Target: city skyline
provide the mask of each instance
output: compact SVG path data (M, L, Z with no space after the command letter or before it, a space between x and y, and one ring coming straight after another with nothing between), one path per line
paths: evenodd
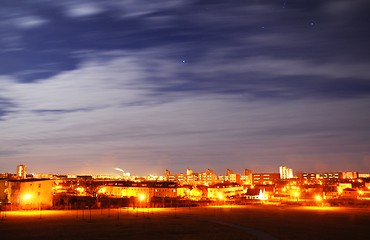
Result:
M150 181L163 181L170 176L174 177L177 176L184 176L201 175L205 173L210 173L218 177L233 176L239 175L240 176L245 176L259 174L268 174L279 175L281 180L294 179L298 179L306 175L315 176L315 178L319 178L325 175L343 175L343 178L347 179L358 178L367 178L370 176L370 172L362 171L352 171L348 169L344 169L341 171L330 171L318 172L306 171L303 169L297 171L288 166L282 165L271 171L267 171L263 170L259 171L255 171L252 169L245 168L241 169L233 169L227 168L220 171L215 171L210 167L203 169L186 168L179 171L174 171L168 168L159 173L151 173L144 175L140 175L135 173L131 173L120 168L114 168L112 172L102 172L98 173L84 172L42 172L32 169L28 172L28 168L25 164L16 165L16 171L0 172L3 177L16 177L21 179L44 178L49 178L52 176L92 176L100 178L110 177L117 178L121 177L126 180L130 179L133 180L143 178Z
M246 168L270 173L283 164L297 171L317 172L342 171L370 172L370 52L370 21L369 17L370 3L364 0L344 1L283 1L245 2L166 0L155 3L148 0L126 1L66 1L62 3L46 0L17 3L0 1L3 7L0 11L0 63L0 172L14 172L14 165L24 164L41 172L63 173L68 172L112 174L117 167L137 175L161 174L166 168L178 173L189 167L201 170L211 168L217 173L229 168L238 171Z

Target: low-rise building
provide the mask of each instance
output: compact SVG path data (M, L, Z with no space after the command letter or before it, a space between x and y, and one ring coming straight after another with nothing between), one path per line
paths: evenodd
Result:
M328 172L330 173L325 173L321 174L321 178L328 181L339 181L337 180L342 179L342 172Z
M241 195L244 193L245 193L244 187L239 185L227 185L219 184L214 186L208 187L207 192L207 197L212 200L223 200L223 199Z
M354 190L356 189L349 188L345 188L347 189L343 189L343 191L341 195L342 198L353 199L357 199L359 195L358 191Z
M342 179L357 179L359 177L359 173L357 172L342 172L341 177L342 175Z
M7 201L7 189L8 181L5 179L0 179L0 205L5 204Z
M164 197L175 198L179 195L183 195L183 189L180 189L178 194L176 183L172 182L142 182L120 181L115 181L113 182L107 182L103 185L97 187L97 193L100 195L105 195L113 197L131 197L144 198L148 200L154 197L160 197L160 198Z
M273 184L280 180L280 174L278 173L254 173L253 175L252 173L253 183L254 184Z
M47 179L24 179L20 180L8 180L8 189L7 194L8 202L12 204L12 208L19 209L32 209L47 208L52 207L53 199L53 180Z

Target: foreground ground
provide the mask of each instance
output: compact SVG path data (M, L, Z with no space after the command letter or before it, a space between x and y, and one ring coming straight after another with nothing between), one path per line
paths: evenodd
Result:
M370 233L368 229L370 225L370 209L341 208L327 207L283 207L263 205L257 206L229 206L194 208L150 209L119 209L55 211L18 211L3 213L0 225L0 231L1 239L88 239L92 240L103 239L227 239L259 239L263 240L288 239L370 239Z

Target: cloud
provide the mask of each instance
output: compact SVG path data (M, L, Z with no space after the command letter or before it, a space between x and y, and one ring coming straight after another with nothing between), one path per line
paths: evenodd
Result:
M20 28L27 29L38 27L43 25L47 23L47 20L44 19L38 16L21 16L23 17L18 17L10 20L15 23L14 24L14 25Z
M105 11L105 9L97 4L95 3L79 3L77 2L76 4L70 3L66 5L66 12L68 16L75 17L85 17L95 15Z
M370 76L368 68L369 63L363 62L348 62L341 59L331 60L316 62L309 59L300 58L278 57L266 55L241 57L237 56L238 52L246 51L243 47L228 47L218 48L203 54L202 58L181 67L176 68L175 73L178 82L172 82L166 79L158 83L158 88L164 90L178 92L192 92L196 94L207 92L242 95L246 96L249 99L259 100L264 98L269 99L284 100L287 96L289 100L303 98L327 98L360 97L369 96L370 92L370 88L368 80Z
M69 161L76 168L75 160L83 164L92 165L109 155L114 157L128 171L137 172L149 164L155 164L159 168L167 169L170 162L172 167L180 170L185 163L203 162L199 166L214 166L221 169L226 158L236 160L229 163L231 167L240 167L241 161L248 165L257 160L269 159L274 160L277 166L288 157L286 153L303 158L325 154L328 150L354 156L351 152L358 154L366 152L368 130L367 125L370 117L366 110L370 107L368 103L359 99L298 99L288 102L270 101L264 98L248 101L238 95L220 93L205 90L200 93L195 91L182 92L163 90L159 85L174 85L187 82L176 75L183 69L183 64L175 63L169 58L164 57L152 61L147 57L162 51L158 49L139 52L111 52L100 54L83 55L89 59L81 63L77 68L34 83L21 83L9 79L3 82L1 93L3 98L15 104L5 120L0 122L2 133L0 150L16 159L39 159L39 161L58 161ZM224 66L226 72L231 70L231 66ZM192 69L199 75L212 74L199 72ZM99 170L105 167L109 169L113 166L99 166ZM223 68L220 64L211 69ZM10 109L6 103L3 109Z
M88 1L66 1L60 5L65 9L68 16L73 17L84 17L96 15L104 12L109 11L115 14L118 18L133 17L139 17L161 11L175 8L183 6L187 2L182 0L164 0L159 3L146 0L141 0L133 1L129 0L117 1L112 0L102 1L97 1L92 0Z
M122 101L125 99L130 99L131 92L136 90L122 90L126 85L125 79L129 79L129 81L134 81L140 71L131 71L137 69L130 69L132 63L126 61L120 62L119 60L113 62L109 65L101 66L87 64L81 67L81 70L67 71L56 76L54 78L35 83L25 84L13 84L8 91L6 96L13 97L17 97L17 100L22 102L25 108L46 109L67 109L84 108L92 106L96 107L100 105L108 105L116 103L115 99ZM124 78L119 76L118 71L125 72L125 68L119 69L117 67L128 67ZM24 91L28 94L19 94Z
M300 59L277 59L269 57L264 57L260 57L252 58L246 60L241 68L248 72L258 72L270 75L271 76L307 76L338 79L343 78L355 78L366 79L370 78L370 71L367 70L368 63L356 63L352 64L336 62L320 63L318 64L308 61ZM237 69L233 69L234 72Z
M318 161L328 156L328 150L354 160L362 157L368 146L368 100L370 92L366 32L349 26L360 20L350 12L343 13L350 22L343 21L338 23L322 1L289 3L285 10L278 5L261 3L235 5L220 1L204 2L174 0L155 2L147 0L131 1L56 1L37 0L38 6L1 9L1 43L3 47L0 94L0 151L7 154L1 161L29 159L38 159L40 166L68 161L77 169L78 161L101 168L100 162L116 161L136 169L150 165L166 168L173 166L183 167L189 163L223 168L225 159L231 159L227 164L238 167L243 164L278 165L286 159L300 158L302 166L311 157Z
M8 32L10 31L9 26L14 27L19 30L25 30L37 28L44 25L48 23L47 19L37 14L35 14L31 11L26 11L23 9L11 10L5 11L8 9L4 8L0 13L2 13L1 18L0 16L1 21L0 26L2 26L3 30L2 31Z

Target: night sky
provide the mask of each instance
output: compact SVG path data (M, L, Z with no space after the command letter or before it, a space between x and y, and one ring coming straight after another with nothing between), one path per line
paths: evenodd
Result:
M256 172L278 172L279 165L287 165L295 171L349 171L370 172L370 1L366 0L244 0L234 1L158 0L85 0L34 0L24 1L0 0L0 172L15 172L16 165L22 163L28 166L29 172L91 174L120 174L113 169L118 167L135 175L162 174L166 168L175 172L184 172L188 167L197 172L210 168L220 175L228 167L239 173L246 167Z

